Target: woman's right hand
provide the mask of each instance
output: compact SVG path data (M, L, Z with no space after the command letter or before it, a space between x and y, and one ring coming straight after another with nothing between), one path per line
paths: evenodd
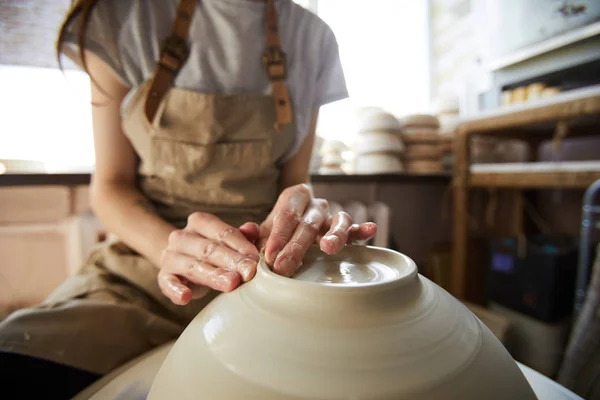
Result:
M162 292L175 304L185 305L196 295L200 296L210 288L227 293L238 287L242 282L246 282L254 277L259 259L259 252L253 243L258 236L259 230L258 225L250 223L244 225L238 229L226 224L214 215L197 212L189 216L187 226L181 230L175 230L170 234L167 248L162 252L158 282Z

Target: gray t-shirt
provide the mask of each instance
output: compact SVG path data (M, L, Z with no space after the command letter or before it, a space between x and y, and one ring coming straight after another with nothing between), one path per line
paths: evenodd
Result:
M175 87L215 94L271 94L271 88L261 59L265 48L264 27L264 3L250 0L198 0L190 31L190 57L176 78ZM348 94L339 57L337 41L330 27L316 15L289 0L276 0L282 46L288 58L288 83L297 123L298 136L282 161L294 155L308 134L312 114L322 105L345 98ZM101 0L94 11L87 30L86 48L97 55L112 68L126 85L134 89L152 76L159 54L161 41L170 34L179 0ZM76 43L75 35L67 35L67 43Z

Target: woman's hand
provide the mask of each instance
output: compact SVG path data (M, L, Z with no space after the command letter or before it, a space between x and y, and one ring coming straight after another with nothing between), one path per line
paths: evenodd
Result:
M292 276L299 267L306 252L312 244L318 243L323 251L329 254L338 253L348 242L358 240L367 240L376 234L377 228L375 223L353 224L350 216L345 211L333 216L329 215L329 208L326 200L314 198L308 185L302 184L290 187L283 191L274 208L264 223L261 225L257 247L264 250L267 263L272 267L274 272L286 276Z
M259 254L253 243L258 237L258 226L249 222L238 229L225 223L213 215L204 213L193 213L188 219L187 226L182 230L175 230L170 234L167 248L163 251L160 264L161 269L158 275L158 282L162 292L176 304L185 305L194 297L203 295L211 288L219 291L228 292L238 287L243 282L247 282L255 276Z

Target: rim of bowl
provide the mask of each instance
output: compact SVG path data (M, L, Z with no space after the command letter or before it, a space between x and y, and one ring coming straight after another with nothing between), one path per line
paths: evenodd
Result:
M339 254L349 251L366 251L375 253L384 254L390 258L399 258L396 270L398 271L399 275L390 279L374 282L357 283L350 285L322 282L314 282L296 279L293 277L287 277L276 274L271 269L266 263L263 256L259 261L257 273L262 273L264 277L279 284L291 286L301 286L315 290L323 289L330 291L334 290L348 292L353 292L367 290L372 291L376 289L387 289L402 286L413 280L418 274L418 270L416 264L411 258L404 254L394 250L376 246L354 245L346 245ZM313 245L309 251L320 251L323 255L327 256L327 254L321 251L317 245ZM383 264L388 265L384 261ZM337 255L330 255L334 257Z

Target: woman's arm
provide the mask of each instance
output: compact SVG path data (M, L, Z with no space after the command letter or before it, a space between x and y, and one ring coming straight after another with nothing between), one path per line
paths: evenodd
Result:
M120 106L128 90L109 67L90 53L88 59L88 71L99 86L92 84L93 124L96 164L91 187L91 200L93 210L109 231L161 269L158 273L158 283L163 293L176 304L187 304L194 294L203 295L208 287L222 291L230 291L254 276L259 257L258 252L248 239L254 241L259 229L249 223L237 229L228 225L211 214L195 213L189 216L187 226L182 230L177 230L154 212L152 205L135 186L137 161L134 149L121 129L121 119Z
M121 103L128 90L120 81L111 69L93 54L88 53L86 57L89 73L97 84L92 83L92 113L96 164L91 185L91 201L92 209L108 231L116 235L128 245L158 266L162 250L167 246L168 236L175 229L152 211L152 204L135 188L136 166L136 155L131 144L122 131L120 109Z
M309 169L316 132L316 127L318 116L318 111L313 114L310 127L309 134L302 144L298 151L291 159L287 161L282 170L280 178L280 193L287 188L300 184L306 184L310 182Z

